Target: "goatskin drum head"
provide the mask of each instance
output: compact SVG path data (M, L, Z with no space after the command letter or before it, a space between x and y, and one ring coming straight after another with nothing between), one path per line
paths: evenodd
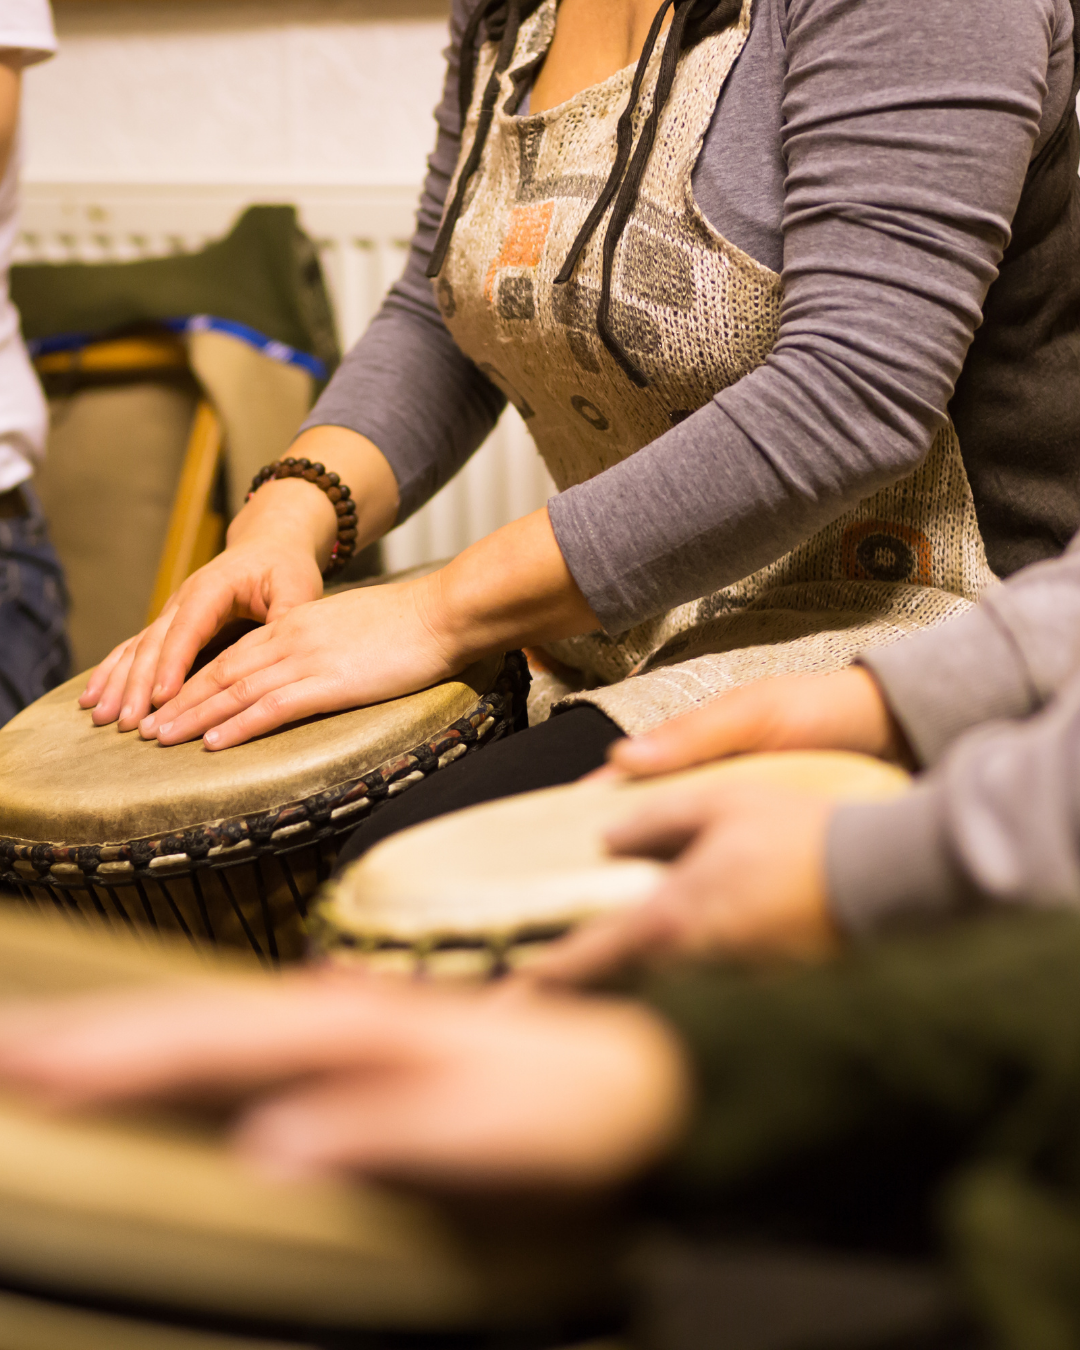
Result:
M121 734L114 725L97 728L76 701L88 678L80 675L38 700L0 730L0 835L25 841L85 845L113 843L179 832L213 820L266 811L306 798L364 773L428 740L469 711L494 682L502 661L498 656L476 664L455 679L388 703L306 720L246 744L217 752L207 751L200 740L168 748L142 739L137 731Z

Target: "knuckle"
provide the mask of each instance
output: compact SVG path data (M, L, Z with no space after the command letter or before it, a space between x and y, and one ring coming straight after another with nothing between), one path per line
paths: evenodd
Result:
M256 701L258 697L258 693L250 676L241 678L231 685L230 692L235 700L247 706Z

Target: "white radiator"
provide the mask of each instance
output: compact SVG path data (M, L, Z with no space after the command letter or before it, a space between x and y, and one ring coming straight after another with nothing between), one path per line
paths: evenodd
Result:
M308 234L316 241L335 309L342 348L347 349L365 329L386 290L404 266L416 195L415 190L271 185L257 187L65 184L27 184L23 191L22 225L15 261L126 261L197 249L225 233L241 210L254 203L294 203ZM386 538L386 567L397 570L453 554L500 526L543 505L554 490L520 417L510 408L489 439L458 476L422 510Z

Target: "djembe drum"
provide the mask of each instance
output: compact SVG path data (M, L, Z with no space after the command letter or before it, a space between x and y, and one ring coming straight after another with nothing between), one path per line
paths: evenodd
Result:
M656 887L667 865L649 860L611 857L604 843L605 831L674 789L697 790L716 784L772 784L840 800L879 800L906 791L911 781L905 771L869 757L845 752L791 752L738 756L677 774L653 779L584 781L476 806L406 829L374 846L328 887L316 913L317 945L335 961L385 972L420 973L449 978L486 978L526 964L531 955L584 920L643 901Z
M0 1344L7 1350L276 1350L333 1346L337 1350L491 1350L544 1350L575 1343L619 1317L615 1272L620 1239L601 1209L568 1199L562 1207L528 1200L440 1197L345 1181L272 1183L235 1161L213 1116L177 1109L151 1116L64 1117L0 1096ZM127 935L74 929L59 918L0 904L0 1001L128 987L220 980L266 981L260 969L192 951L181 939L165 939L157 949Z
M307 720L238 747L211 754L198 742L166 748L110 726L97 729L76 701L85 676L52 691L0 730L0 886L80 921L117 927L180 931L191 943L240 945L268 964L302 955L307 901L330 871L341 838L381 803L446 765L524 724L528 677L523 656L512 653L477 663L456 678L428 690L380 705Z

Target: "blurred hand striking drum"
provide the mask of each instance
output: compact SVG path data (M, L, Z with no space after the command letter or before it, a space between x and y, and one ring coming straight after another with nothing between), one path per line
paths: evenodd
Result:
M479 805L414 826L378 843L330 885L315 918L317 944L337 961L382 972L420 973L451 978L484 978L527 964L530 955L588 919L642 902L657 886L668 864L650 860L611 857L603 840L607 831L673 790L742 783L779 786L836 800L875 800L906 792L911 780L903 770L861 754L829 751L787 751L733 757L684 772L645 780L588 780Z
M557 1204L540 1197L440 1196L346 1179L267 1181L230 1150L220 1114L191 1107L90 1116L58 1115L6 1094L0 1098L0 1325L2 1346L55 1350L308 1350L318 1346L442 1350L547 1350L572 1343L618 1314L616 1268L622 1240L605 1208L570 1197ZM0 1001L139 988L274 984L262 971L167 939L156 950L125 936L75 930L58 917L33 915L14 905L0 905Z
M194 944L240 945L268 964L302 956L308 900L329 874L341 838L382 802L459 758L525 725L528 671L519 652L478 662L453 680L385 704L306 720L245 745L209 753L200 741L167 748L109 726L98 728L76 702L86 677L78 677L43 697L0 730L0 885L33 904L111 927L180 931Z

